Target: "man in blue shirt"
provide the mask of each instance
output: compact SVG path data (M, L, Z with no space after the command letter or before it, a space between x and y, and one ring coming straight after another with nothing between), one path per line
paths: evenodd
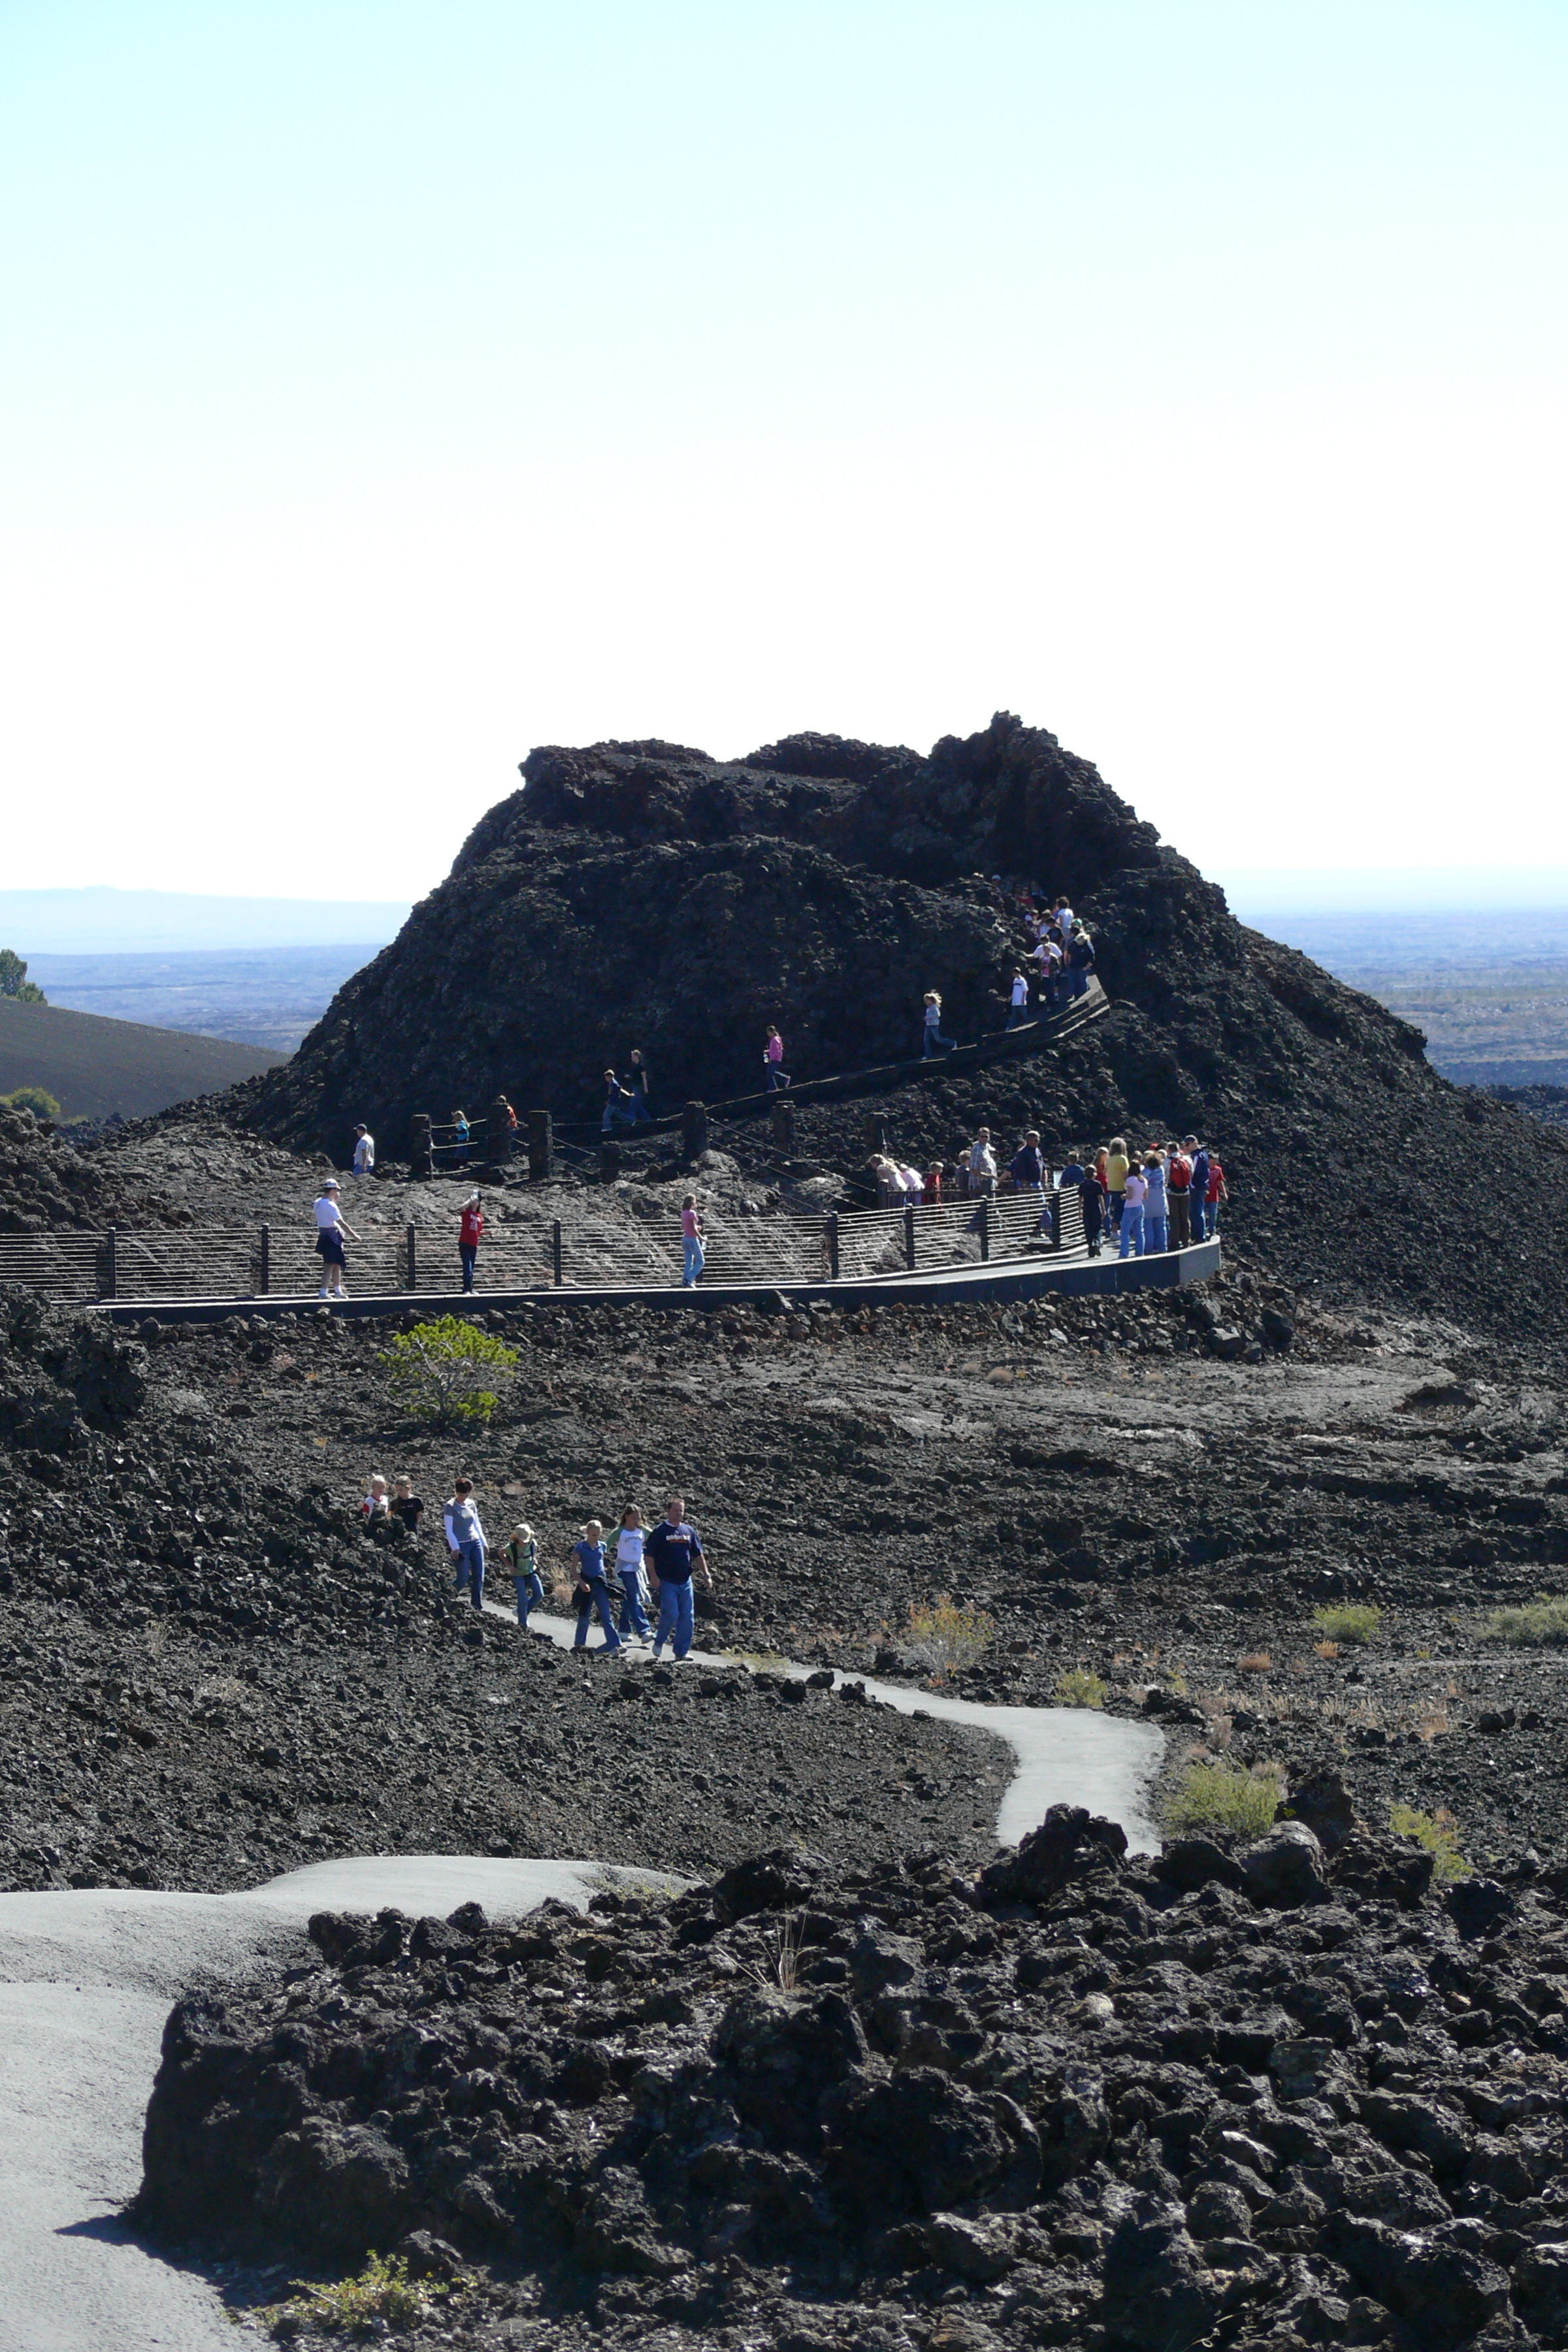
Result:
M674 1494L668 1498L665 1518L650 1533L644 1549L644 1565L649 1570L657 1591L659 1610L651 1655L658 1661L666 1640L670 1640L674 1657L680 1661L688 1655L693 1640L692 1576L699 1567L706 1588L712 1591L712 1578L696 1530L684 1520L684 1501Z
M1194 1243L1202 1243L1207 1236L1206 1210L1205 1204L1210 1175L1210 1159L1207 1150L1194 1137L1184 1139L1183 1150L1191 1161L1192 1170L1189 1193L1191 1234Z

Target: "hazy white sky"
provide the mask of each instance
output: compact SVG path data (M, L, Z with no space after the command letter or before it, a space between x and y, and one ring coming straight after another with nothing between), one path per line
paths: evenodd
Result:
M1007 707L1061 735L1185 851L1211 867L1563 861L1567 12L1558 0L0 0L0 880L389 898L427 889L531 743L660 733L730 755L803 726L925 746Z

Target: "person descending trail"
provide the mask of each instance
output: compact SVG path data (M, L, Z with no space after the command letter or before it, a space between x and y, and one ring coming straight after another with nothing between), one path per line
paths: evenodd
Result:
M367 1179L374 1174L375 1152L374 1139L364 1124L356 1127L353 1160L353 1171L357 1179Z
M940 1053L955 1049L958 1041L945 1036L942 1030L942 997L937 992L927 992L923 1000L922 1058L933 1057Z
M391 1511L385 1477L380 1474L374 1474L370 1478L367 1491L361 1507L362 1517L369 1523L386 1518Z
M632 1049L622 1089L630 1096L632 1123L651 1122L651 1113L648 1103L648 1072L641 1049Z
M526 1632L531 1608L543 1601L542 1583L538 1570L537 1548L532 1529L526 1522L521 1522L514 1528L506 1547L506 1556L514 1584L518 1623Z
M391 1515L400 1520L410 1535L417 1537L419 1521L425 1509L424 1500L414 1493L411 1479L401 1475L395 1479L389 1508Z
M783 1068L784 1050L783 1038L776 1025L770 1025L767 1032L763 1053L765 1090L770 1092L787 1087L792 1081Z
M688 1194L682 1202L681 1225L683 1247L682 1287L695 1287L705 1263L702 1218L696 1194Z
M482 1211L480 1192L476 1189L464 1205L460 1217L458 1248L462 1272L462 1290L466 1295L474 1291L478 1247L483 1236L485 1222Z
M346 1297L344 1280L345 1266L344 1236L357 1243L362 1239L342 1217L339 1203L340 1186L335 1177L327 1180L313 1206L317 1231L315 1248L322 1259L323 1280L318 1296Z
M602 1523L595 1519L585 1524L582 1538L572 1549L577 1570L574 1595L577 1610L577 1625L573 1647L585 1649L593 1612L597 1609L605 1631L602 1653L616 1654L623 1645L613 1622L608 1591Z
M458 1476L444 1509L443 1523L447 1542L456 1565L454 1591L459 1593L467 1588L475 1612L482 1612L487 1549L487 1541L473 1495L473 1483L468 1476Z
M616 1126L636 1124L636 1113L631 1090L625 1086L613 1069L607 1069L604 1074L605 1097L601 1123L602 1131L609 1134Z
M644 1603L643 1559L647 1538L641 1509L634 1504L626 1506L617 1531L616 1566L623 1594L618 1630L623 1639L647 1640L650 1631Z
M684 1520L684 1499L677 1494L668 1498L666 1516L651 1532L645 1547L645 1559L655 1583L659 1611L651 1654L658 1660L668 1639L676 1660L685 1660L693 1643L694 1615L691 1584L694 1570L700 1565L706 1589L711 1593L714 1580L696 1529Z
M1016 1027L1028 1024L1031 1019L1027 979L1022 969L1016 969L1011 979L1008 998L1009 1010L1005 1028L1009 1031Z

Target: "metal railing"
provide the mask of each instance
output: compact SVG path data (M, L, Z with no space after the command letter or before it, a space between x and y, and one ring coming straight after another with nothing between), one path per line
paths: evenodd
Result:
M707 1217L704 1280L709 1284L796 1285L863 1280L1019 1256L1043 1247L1074 1257L1084 1251L1080 1194L1033 1192L803 1216ZM320 1290L323 1270L310 1228L263 1225L0 1235L0 1283L19 1285L63 1302L307 1297ZM615 1222L589 1213L562 1219L527 1218L499 1224L479 1244L475 1289L485 1294L560 1287L670 1287L682 1279L682 1242L678 1215L664 1213ZM455 1233L409 1225L369 1227L347 1250L349 1286L358 1296L449 1295L461 1287ZM1043 1211L1058 1201L1059 1235Z

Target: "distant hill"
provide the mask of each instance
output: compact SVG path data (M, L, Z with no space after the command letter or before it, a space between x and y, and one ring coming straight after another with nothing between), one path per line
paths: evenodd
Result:
M254 950L351 944L379 948L396 935L410 910L408 901L371 902L247 898L93 886L44 889L0 888L0 945L11 945L22 955L91 955L202 950L232 952Z
M156 953L34 954L28 961L29 978L41 984L50 1004L290 1054L324 1012L338 989L370 959L372 950L363 943L224 951L199 950Z
M241 1080L279 1067L289 1057L274 1051L45 1005L25 1004L0 996L0 1095L28 1084L43 1086L59 1101L66 1118L146 1116L185 1099L219 1091Z

